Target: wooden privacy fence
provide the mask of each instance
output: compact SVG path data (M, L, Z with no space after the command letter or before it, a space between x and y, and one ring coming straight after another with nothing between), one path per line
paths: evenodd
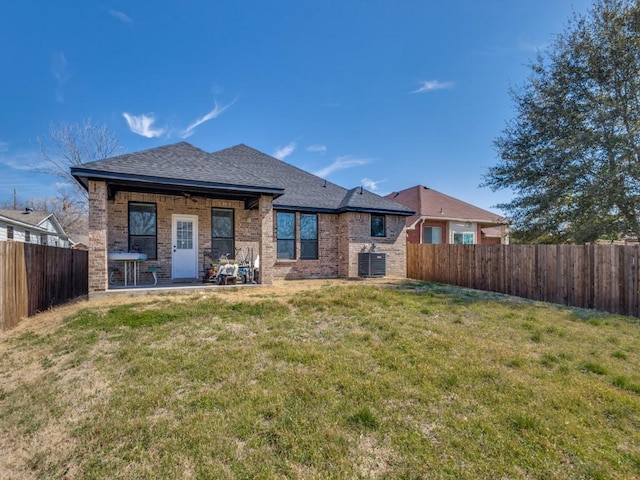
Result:
M530 299L640 317L639 277L640 273L640 246L587 245L445 245L407 244L407 277L414 279L437 282L517 296Z
M7 330L13 327L24 317L30 316L88 293L88 252L79 250L68 249L16 242L0 242L0 330Z

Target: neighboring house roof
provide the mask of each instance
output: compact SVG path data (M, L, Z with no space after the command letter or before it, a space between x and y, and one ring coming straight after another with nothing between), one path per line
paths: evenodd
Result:
M70 239L71 243L73 246L83 244L81 245L89 246L89 235L79 234L79 235L73 235L72 239L71 237Z
M502 232L501 227L489 227L485 228L482 228L481 230L483 234L487 237L494 237L501 238L502 236Z
M416 213L407 219L407 226L413 226L415 222L422 218L449 220L458 220L499 225L508 223L506 219L497 214L493 213L432 189L421 185L418 185L398 192L393 192L386 197L413 209Z
M127 182L131 185L142 182L151 185L168 185L209 189L220 193L239 192L255 194L270 194L274 196L274 208L282 210L291 209L321 212L364 211L409 215L413 213L409 208L360 188L350 191L303 170L242 144L215 152L208 153L185 142L175 144L88 163L72 168L71 173L87 188L89 178L102 179L113 182ZM361 195L354 195L354 190L359 190Z
M59 222L53 213L26 209L24 210L0 210L0 221L24 228L27 228L33 231L50 235L57 235L64 239L68 238ZM46 229L43 225L47 220L54 226L56 232L52 232Z

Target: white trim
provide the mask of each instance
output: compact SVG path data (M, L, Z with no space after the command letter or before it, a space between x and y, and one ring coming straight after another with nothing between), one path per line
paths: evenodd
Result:
M172 279L193 278L198 278L198 254L199 250L198 243L199 230L198 221L198 216L189 214L172 214L171 217L171 263ZM194 277L176 277L175 266L175 259L173 253L175 253L175 234L176 236L175 227L177 218L189 219L189 220L193 221L193 249L194 251L193 266Z

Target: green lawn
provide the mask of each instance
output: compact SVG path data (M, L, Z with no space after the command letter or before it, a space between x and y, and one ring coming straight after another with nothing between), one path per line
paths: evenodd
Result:
M453 478L619 479L640 478L640 330L636 319L535 303L486 293L415 282L384 285L318 283L318 288L296 293L274 295L258 288L232 294L124 298L121 305L83 308L46 333L27 329L1 336L0 419L0 478L13 478Z

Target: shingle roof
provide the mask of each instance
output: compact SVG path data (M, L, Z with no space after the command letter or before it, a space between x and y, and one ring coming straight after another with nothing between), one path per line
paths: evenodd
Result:
M72 174L78 178L84 175L127 175L140 181L145 180L150 182L162 180L196 182L203 185L217 186L222 185L238 187L254 187L270 189L279 188L279 186L254 173L206 152L186 142L181 142L173 144L87 163L71 169Z
M411 225L421 217L425 217L433 219L474 221L484 223L502 224L506 223L506 219L499 215L480 208L455 198L437 191L421 185L419 185L397 192L393 192L386 197L404 205L414 210L417 213L407 219L407 225Z
M0 210L0 216L30 225L37 227L45 220L50 217L52 213L43 211L11 210Z
M252 171L260 172L261 176L270 182L279 184L285 191L284 195L274 200L274 206L282 208L290 207L298 209L303 208L318 210L344 211L351 210L374 211L385 211L402 214L411 214L411 209L361 188L348 190L292 165L263 153L245 145L241 144L213 153L213 155Z
M254 191L266 191L275 194L274 207L281 209L289 208L299 210L326 211L345 211L350 210L383 212L407 215L413 213L409 208L360 188L349 191L344 188L243 144L211 153L206 152L185 142L175 144L88 163L72 168L71 172L77 178L127 179L127 181L169 183L180 185L195 185L203 187L250 189ZM354 190L359 190L360 194L354 195Z

